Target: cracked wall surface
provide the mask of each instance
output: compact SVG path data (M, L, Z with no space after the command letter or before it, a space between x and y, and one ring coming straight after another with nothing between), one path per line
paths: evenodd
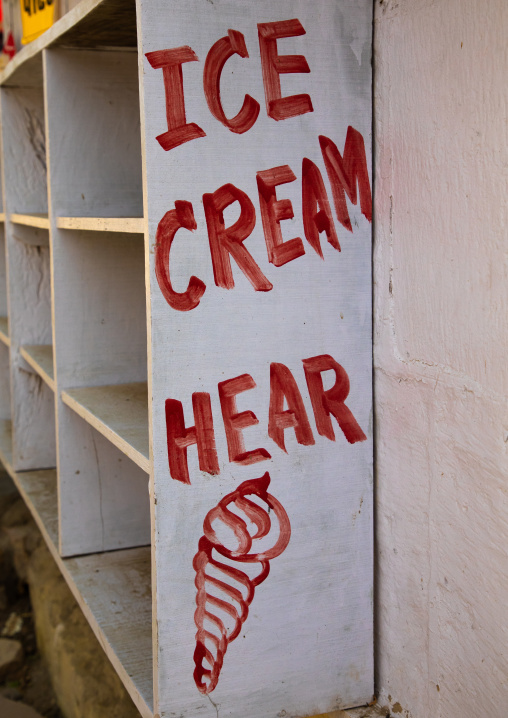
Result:
M508 95L508 3L504 0L375 0L374 58L375 64L374 109L375 123L374 338L377 488L377 684L381 702L397 702L414 718L467 718L479 715L504 718L508 691L508 625L505 606L508 598L508 360L508 243L507 239Z

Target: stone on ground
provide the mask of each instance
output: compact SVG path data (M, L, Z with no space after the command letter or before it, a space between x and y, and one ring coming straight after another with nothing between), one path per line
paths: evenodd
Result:
M23 658L23 648L21 643L16 640L5 638L0 638L0 682L4 681L12 671L16 670L22 664Z

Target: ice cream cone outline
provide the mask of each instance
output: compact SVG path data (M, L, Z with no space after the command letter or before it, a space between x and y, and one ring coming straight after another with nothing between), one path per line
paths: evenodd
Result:
M228 644L237 638L248 615L255 590L267 577L270 571L270 560L280 555L287 547L291 534L290 522L286 512L278 500L267 492L271 476L266 472L262 477L244 482L234 491L226 496L206 514L203 524L203 531L193 563L196 574L195 583L197 591L194 619L197 630L196 637L194 680L199 691L205 695L216 689ZM217 521L223 522L233 533L238 546L227 548L218 537L212 525ZM270 510L278 520L278 535L273 545L256 552L256 544L271 534L272 524ZM252 566L259 564L259 573L251 577L246 571L231 565L231 561ZM255 527L255 534L251 535L246 521L230 509L231 505L243 513ZM267 505L268 510L251 500L248 496L256 496ZM220 613L230 618L232 626L226 627ZM227 559L228 563L220 560L221 556ZM215 558L214 552L220 556Z

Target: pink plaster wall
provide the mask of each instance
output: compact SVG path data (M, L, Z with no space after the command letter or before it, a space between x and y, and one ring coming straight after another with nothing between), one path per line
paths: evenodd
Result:
M377 435L377 680L382 702L399 703L412 718L504 718L508 712L508 496L508 209L508 1L496 0L375 0L375 134L375 231L374 258L375 396Z

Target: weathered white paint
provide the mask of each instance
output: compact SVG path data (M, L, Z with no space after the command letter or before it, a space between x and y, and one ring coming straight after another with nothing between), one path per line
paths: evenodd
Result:
M349 124L363 135L369 157L371 113L370 54L371 2L225 2L145 0L137 4L140 10L143 141L145 154L151 317L151 384L149 388L153 456L156 635L155 711L161 715L256 717L315 714L368 701L372 694L371 573L371 290L370 225L358 208L352 207L353 235L337 226L343 253L331 248L322 234L324 261L305 243L306 256L278 268L268 263L259 209L256 172L288 164L299 179L278 188L277 198L291 198L295 219L281 224L284 238L303 237L301 179L303 157L318 164L330 192L317 136L327 135L343 150ZM291 540L285 552L270 561L270 577L258 587L238 639L229 645L217 687L208 696L199 693L193 678L195 645L196 575L193 565L207 512L245 480L259 477L269 470L272 479L269 491L284 505L292 525ZM202 196L229 182L246 192L256 208L257 225L245 246L273 285L273 291L255 291L232 259L235 287L229 291L214 285ZM279 41L279 54L304 54L312 73L287 75L282 78L283 94L310 93L315 112L278 122L266 116L257 23L298 18L308 34ZM301 360L324 354L331 354L350 374L351 392L346 402L370 440L349 445L335 422L336 443L317 435ZM169 472L164 403L169 398L183 402L186 427L194 424L191 393L210 392L221 475L211 476L198 468L196 447L189 448L190 485L172 479ZM247 91L261 103L257 124L244 134L233 134L210 114L203 92L203 69L208 50L232 28L244 34L250 59L231 58L223 74L222 91L228 116L236 114ZM197 123L207 135L165 152L155 138L168 128L162 70L151 67L144 53L189 45L200 60L183 66L187 121ZM177 200L192 202L198 228L194 235L183 229L171 250L171 276L176 291L183 293L192 274L208 285L198 307L184 313L171 308L160 291L154 271L155 234L159 222ZM315 447L297 444L292 428L285 435L288 451L285 455L267 435L270 362L281 362L291 369L301 391L316 441ZM266 448L272 459L247 466L229 463L217 389L218 382L250 373L258 386L238 398L238 411L253 410L260 423L244 431L247 449ZM238 213L237 205L226 213L226 226L231 226Z
M19 353L20 345L49 343L51 336L50 285L49 248L40 245L48 243L47 232L36 227L15 225L7 218L5 231L10 351L10 376L12 411L13 464L16 470L53 467L55 463L54 399L52 393L37 374L26 370L26 365ZM46 153L42 86L34 87L1 88L3 171L10 179L4 186L4 203L8 213L41 214L47 211Z
M136 54L132 52L110 52L54 49L46 51L45 67L48 92L48 110L51 114L49 125L55 134L50 137L51 157L51 192L55 217L72 217L113 218L142 216L142 193L141 148L139 122L139 97Z
M382 702L399 702L414 718L505 717L508 686L506 602L508 592L506 548L508 529L507 309L508 304L507 201L508 4L503 0L480 3L470 0L377 0L375 27L375 255L375 380L377 445L378 621L377 654L378 685Z
M34 247L49 247L49 235L48 228L35 227L28 224L19 224L12 221L12 236L22 245L30 245ZM37 216L35 215L12 215L15 217L23 216L25 218ZM47 223L47 217L44 221Z
M26 87L2 88L2 121L4 174L10 178L4 189L6 211L10 214L47 214L47 191L46 154L42 82L34 86Z

